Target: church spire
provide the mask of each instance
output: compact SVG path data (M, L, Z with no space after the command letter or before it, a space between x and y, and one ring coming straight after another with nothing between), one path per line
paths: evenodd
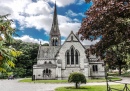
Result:
M57 13L56 0L55 2L54 13L53 18L52 27L51 28L50 35L60 35L60 29L59 31L58 20Z
M53 18L52 25L50 33L50 40L49 45L52 46L60 46L61 44L61 39L60 32L58 24L58 20L57 13L56 3L55 1L54 13Z

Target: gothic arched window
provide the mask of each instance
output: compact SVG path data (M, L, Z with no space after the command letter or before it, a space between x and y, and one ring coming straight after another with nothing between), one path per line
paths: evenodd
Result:
M49 64L52 64L51 60L50 62L49 60Z
M52 71L51 70L47 68L48 69L44 69L43 72L43 77L47 77L45 76L50 77L51 77L51 73Z
M70 60L69 51L67 51L66 54L67 65L70 64Z
M78 63L79 59L79 56L78 51L75 51L75 63L78 64L79 62Z
M71 64L74 64L74 50L75 49L71 48Z
M48 73L48 69L46 69L46 73Z
M54 46L55 42L53 38L52 41L52 46Z
M74 66L75 65L76 67L79 63L79 59L80 55L79 51L72 46L69 50L67 50L65 54L66 62L67 66L69 66L73 65Z
M44 63L45 64L47 64L46 60Z
M55 46L59 45L58 44L57 38L55 41Z

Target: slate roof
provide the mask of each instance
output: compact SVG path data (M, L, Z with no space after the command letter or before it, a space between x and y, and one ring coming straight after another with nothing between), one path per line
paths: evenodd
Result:
M51 68L56 68L58 66L55 64L38 64L33 67L38 67Z
M61 46L39 46L39 50L38 54L37 59L44 59L46 60L51 59L49 60L53 59L51 60L55 59L55 56L58 51L60 47Z

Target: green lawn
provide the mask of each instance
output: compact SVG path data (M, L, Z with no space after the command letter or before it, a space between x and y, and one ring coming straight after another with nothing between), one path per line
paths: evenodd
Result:
M60 87L55 89L55 91L106 91L106 86L102 85L98 86L82 86L78 89L76 89L73 87ZM124 85L113 85L109 87L115 88L121 90L123 90ZM116 90L111 90L114 91L118 91ZM129 87L130 89L130 84ZM126 90L125 89L125 91L126 91Z
M32 81L31 78L26 78L19 81L20 82L29 82L42 83L68 83L68 81L66 80L38 80ZM88 82L105 82L105 79L90 79L88 80L86 81ZM117 80L115 81L120 80L122 80L120 78L112 77L111 80L113 81Z
M26 79L19 80L19 82L29 82L42 83L67 83L67 80L37 80L33 81L29 78L24 78Z

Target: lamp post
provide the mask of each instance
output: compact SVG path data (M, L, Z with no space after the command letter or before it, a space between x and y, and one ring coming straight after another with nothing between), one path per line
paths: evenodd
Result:
M32 60L32 82L33 80L33 58ZM32 47L33 49L33 45L32 43Z

